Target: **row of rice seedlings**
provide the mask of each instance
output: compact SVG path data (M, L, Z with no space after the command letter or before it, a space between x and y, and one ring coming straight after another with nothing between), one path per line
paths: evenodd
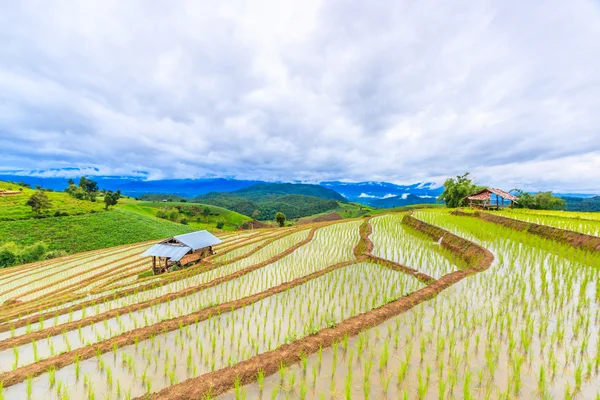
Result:
M173 293L206 283L218 278L229 275L254 264L262 262L271 258L306 238L310 230L306 229L277 240L248 257L212 270L185 278L156 288L133 293L127 296L101 303L78 310L55 316L53 319L31 324L26 326L14 329L9 332L0 333L0 338L12 337L40 330L63 323L74 321L138 303L152 300L166 294ZM61 305L61 309L71 304Z
M512 210L508 209L496 213L502 216L542 225L578 232L594 236L600 236L600 219L588 219L588 215L582 216L583 212L574 217L568 215L571 213L564 213L563 215L541 214L523 210L517 209Z
M219 252L210 260L214 263L222 263L230 260L234 258L242 256L247 253L251 251L264 244L270 240L273 240L273 237L281 234L286 232L284 231L275 231L268 234L262 235L257 239L251 240L249 244L236 248L223 254L219 254Z
M421 235L401 224L404 214L390 214L370 219L373 228L373 232L370 237L374 245L373 254L380 257L411 267L432 277L438 278L450 272L457 270L457 260L449 260L445 253L441 252L438 244Z
M55 307L46 307L50 310L57 310L68 307L81 302L91 300L95 298L102 297L121 290L147 284L151 282L160 280L160 277L152 278L145 278L139 282L135 276L130 284L125 283L115 284L94 294L89 294L85 298L66 303L61 304ZM125 247L120 247L116 249L103 250L81 257L75 255L66 260L58 261L47 266L54 268L63 266L67 263L71 264L78 264L103 257L116 251L121 251L127 248L140 248L140 252L144 250L152 244L144 243L142 244L135 244ZM37 310L22 312L19 316L34 315L41 312ZM237 238L225 239L224 242L216 246L217 251L223 246L227 246L231 240ZM244 233L232 235L245 237L251 235L250 233ZM236 240L249 240L246 238L238 239ZM75 279L81 280L81 275ZM59 288L65 285L59 283ZM106 274L113 278L113 274ZM41 263L48 263L47 261ZM17 269L20 267L13 267Z
M93 382L94 398L118 398L117 390L137 396L172 385L185 379L222 368L318 331L323 328L333 326L340 321L379 306L419 288L423 284L410 276L369 263L361 263L334 271L297 287L262 300L246 307L186 326L180 326L179 330L165 334L158 334L154 337L94 358L56 371L52 379L59 380L69 387L71 396L80 395L90 396L89 387L76 378L78 367L80 376L87 375ZM49 373L36 378L32 398L48 393L50 377ZM6 388L6 395L27 398L27 382ZM92 376L88 372L92 365L98 367Z
M59 267L35 269L30 273L21 276L13 280L7 281L0 285L0 304L8 299L53 283L59 288L64 285L63 281L70 277L75 277L86 274L90 269L102 266L104 267L93 270L94 273L100 273L104 270L114 267L111 262L129 257L132 258L139 254L146 245L138 245L124 250L120 249L109 254L95 257L90 260L79 261L73 264L67 262Z
M597 256L542 242L537 237L468 218L432 213L426 217L431 222L446 227L453 227L458 234L487 237L482 243L496 254L496 261L489 270L470 277L443 292L435 298L379 326L338 345L311 356L305 361L285 369L284 373L261 378L260 382L238 389L250 398L318 398L335 393L344 398L398 399L509 398L598 398L600 394L597 384L600 378L600 349L599 264ZM222 398L235 398L235 392L230 392Z
M351 260L353 244L358 241L358 228L360 220L349 223L331 225L319 230L311 242L287 256L268 266L236 279L199 292L145 309L102 321L73 331L54 336L13 348L13 353L9 350L0 351L0 361L11 356L15 351L25 355L10 364L13 369L68 351L90 345L122 334L130 330L153 325L162 320L190 314L207 307L248 296L300 277L305 276L318 270L339 262ZM9 364L0 367L0 371L9 370Z
M18 299L24 302L28 302L47 298L47 296L63 292L68 292L72 294L85 294L95 286L100 284L105 281L127 275L133 273L139 273L151 268L151 262L147 259L141 259L137 253L126 260L118 261L98 270L89 271L71 276L47 287L41 287L28 293L23 293Z

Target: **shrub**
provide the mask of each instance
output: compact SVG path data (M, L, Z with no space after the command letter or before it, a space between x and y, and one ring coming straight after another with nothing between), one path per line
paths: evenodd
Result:
M156 211L156 217L166 219L168 219L168 215L167 211L160 209Z
M177 222L179 219L179 212L177 209L173 209L168 212L168 219L174 222Z
M216 228L218 229L222 229L224 227L225 223L224 221L220 220L216 223Z
M181 224L186 225L188 224L188 222L187 218L183 218L180 222Z

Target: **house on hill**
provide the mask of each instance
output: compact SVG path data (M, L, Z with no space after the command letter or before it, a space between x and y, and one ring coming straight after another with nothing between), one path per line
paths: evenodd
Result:
M0 189L0 196L13 196L20 195L23 194L19 191L13 191L4 189Z
M153 246L141 255L143 257L152 256L153 271L155 275L165 272L175 265L183 266L199 260L214 253L212 246L222 242L220 239L205 230L175 236L165 240Z
M498 209L507 207L507 206L512 208L515 202L518 202L519 198L509 193L497 188L487 188L464 198L467 200L469 206L474 208L493 209Z

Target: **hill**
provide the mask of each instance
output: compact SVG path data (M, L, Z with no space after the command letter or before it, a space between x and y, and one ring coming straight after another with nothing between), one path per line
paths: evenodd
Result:
M22 220L36 217L30 206L25 205L28 199L35 191L31 189L12 183L0 181L0 189L19 191L21 195L5 196L0 196L0 221L7 221ZM103 210L104 206L103 202L93 202L75 199L66 193L62 192L51 192L47 191L46 193L51 203L51 208L43 213L44 216L73 215L80 215Z
M250 222L252 218L218 206L205 204L182 202L164 202L138 201L129 198L121 200L118 208L127 210L151 217L157 217L175 222L187 224L197 229L206 229L212 231L216 229L229 230L235 230L242 226L245 222ZM205 216L205 211L208 207L209 212Z
M566 202L566 207L568 211L593 212L600 212L600 196L594 196L596 197L587 198L563 197Z
M163 238L179 234L195 231L195 228L146 216L126 210L116 209L109 211L105 211L78 216L54 217L3 222L0 226L0 245L9 242L13 242L18 246L28 246L40 242L45 243L49 251L64 251L68 253L74 253L132 243Z
M347 201L342 195L335 191L319 185L307 184L277 183L259 183L230 193L254 201L270 196L276 196L293 194L317 197L325 199L341 201Z
M277 212L283 212L290 220L333 210L339 207L339 202L346 201L340 194L332 190L317 185L295 184L257 184L237 191L226 193L213 192L197 197L192 201L223 207L247 216L253 216L258 212L257 220L272 220Z

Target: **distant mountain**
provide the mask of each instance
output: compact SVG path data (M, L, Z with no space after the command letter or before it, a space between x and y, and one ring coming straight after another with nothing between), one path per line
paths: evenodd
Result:
M289 194L294 194L318 197L331 200L343 201L347 201L346 198L334 190L319 185L311 184L274 183L260 183L241 189L237 190L231 193L242 197L253 200L267 196Z
M97 181L100 188L111 190L121 190L125 195L133 197L138 197L144 194L171 194L189 198L211 192L229 192L237 190L259 183L265 183L261 181L240 180L220 178L200 179L180 179L146 180L137 177L99 176L91 176L90 178ZM62 191L68 186L66 178L42 177L14 175L0 175L0 181L12 181L17 182L22 181L29 184L33 187L37 185L57 191Z
M281 183L261 183L231 192L212 192L196 197L191 201L195 202L214 205L226 208L251 217L258 211L257 219L266 220L271 220L275 218L275 214L279 211L283 212L289 220L325 212L338 208L338 201L347 201L344 197L334 191L318 185Z
M566 206L568 211L593 212L600 212L600 196L595 196L589 198L567 197L563 197L566 202Z
M405 205L423 203L433 203L438 196L443 192L443 188L428 182L409 185L400 185L384 182L344 182L335 181L331 182L321 182L322 186L336 191L341 194L350 201L358 202L375 207L381 208L396 207L392 204ZM392 199L389 201L383 201L388 199Z

